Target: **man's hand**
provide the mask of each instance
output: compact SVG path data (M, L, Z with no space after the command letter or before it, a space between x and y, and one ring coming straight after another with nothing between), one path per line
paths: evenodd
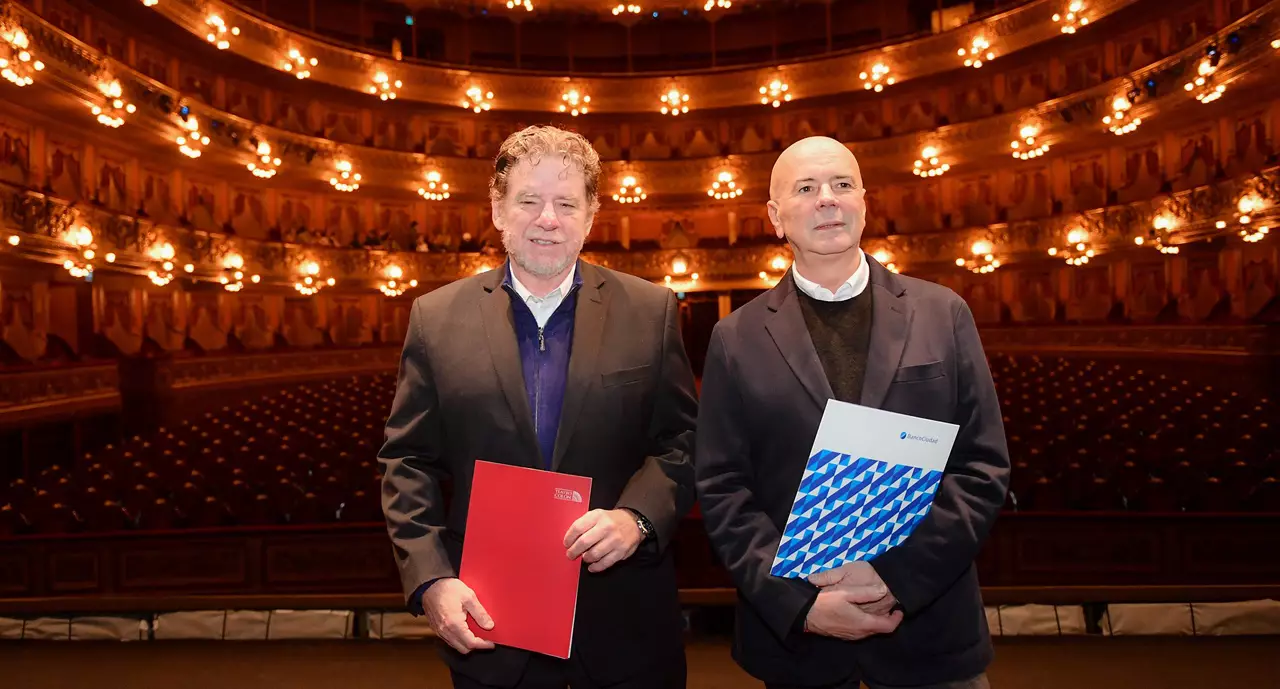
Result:
M468 613L482 629L489 630L493 628L493 622L470 587L455 577L440 580L429 586L423 596L423 607L432 628L439 637L460 653L467 654L474 650L494 649L494 643L477 638L471 631L467 623Z
M853 641L860 640L876 634L892 633L902 621L902 614L899 610L887 615L874 615L864 611L859 606L872 602L884 594L875 587L832 587L821 589L806 618L804 629L808 632Z
M867 597L878 591L879 596L858 604L861 609L871 615L887 615L898 602L874 568L866 561L854 561L834 569L816 573L809 577L809 582L823 589L832 588L849 592L857 592L858 597Z
M574 522L569 529L564 540L568 559L574 559L580 556L589 564L588 571L598 573L631 556L641 543L642 537L633 512L624 509L606 510L597 509L590 511Z

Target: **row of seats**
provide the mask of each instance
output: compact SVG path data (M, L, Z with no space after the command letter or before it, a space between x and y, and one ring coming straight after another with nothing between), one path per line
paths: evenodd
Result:
M87 532L381 521L377 454L395 386L394 374L382 374L291 386L270 395L203 412L177 426L134 437L83 456L75 466L52 466L29 478L12 482L0 496L0 534ZM1280 511L1280 436L1271 420L1270 398L1191 382L1177 375L1176 364L1110 362L1035 356L992 356L990 362L1000 398L1014 467L1007 509L1023 511L1120 510L1148 512L1211 511Z
M0 500L0 533L103 531L340 522L367 522L381 520L376 456L394 389L394 376L376 375L298 386L261 398L205 412L172 428L161 428L147 436L136 436L86 455L73 467L51 466L32 479L14 481Z

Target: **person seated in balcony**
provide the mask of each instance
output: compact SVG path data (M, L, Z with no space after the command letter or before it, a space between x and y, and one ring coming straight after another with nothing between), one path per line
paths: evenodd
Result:
M1010 465L998 399L973 318L963 299L943 286L891 273L859 247L866 220L865 188L855 156L842 144L826 137L809 137L784 150L773 168L767 212L777 235L791 244L795 263L775 287L715 324L705 361L695 463L701 511L712 545L740 591L734 658L768 687L901 687L987 688L985 670L993 653L973 562L1006 496ZM827 402L832 399L958 424L959 432L930 510L906 540L869 561L857 561L801 579L771 576L771 568Z
M490 182L491 212L509 258L500 268L451 283L414 300L379 462L383 468L382 505L410 610L427 617L443 646L455 687L681 688L686 680L681 617L671 539L694 500L692 457L696 403L694 378L681 334L678 301L668 288L582 261L579 256L598 209L600 159L585 137L555 128L533 126L512 135L501 145ZM590 510L567 530L563 543L566 557L582 560L582 570L570 658L565 661L483 641L469 630L468 617L484 630L494 625L474 591L458 578L475 458L591 477ZM452 476L452 500L446 513L441 478Z

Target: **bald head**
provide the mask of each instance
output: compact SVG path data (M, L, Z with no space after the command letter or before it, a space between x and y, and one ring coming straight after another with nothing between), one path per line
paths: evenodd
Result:
M845 145L829 137L821 136L815 136L802 139L794 143L783 151L773 166L769 188L771 200L777 200L801 178L797 176L805 173L806 163L819 161L838 167L846 167L852 170L853 179L858 188L862 188L862 180L859 166L855 156Z

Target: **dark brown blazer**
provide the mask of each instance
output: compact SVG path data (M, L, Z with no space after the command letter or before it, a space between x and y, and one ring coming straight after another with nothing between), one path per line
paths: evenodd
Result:
M657 544L597 575L582 569L572 651L595 681L605 684L641 674L658 663L683 663L682 625L674 565L667 547L681 517L691 508L695 495L692 459L696 405L694 380L680 333L677 298L668 288L580 261L581 286L578 291L568 377L552 461L554 471L592 477L591 509L632 508L648 518L656 529ZM457 575L460 565L474 463L477 459L538 468L540 454L525 389L514 326L512 296L503 285L505 267L449 284L414 300L399 370L397 389L378 460L384 469L383 507L406 598L426 581ZM461 655L441 644L445 659L455 671L486 684L512 686L523 672L529 653L507 647ZM451 478L452 498L447 512L441 483Z
M1005 498L1010 466L1000 407L974 321L966 302L946 287L892 273L867 256L873 300L871 334L860 404L959 425L959 432L931 510L905 542L871 562L905 610L905 619L894 633L851 643L803 632L803 620L818 591L805 580L774 577L769 572L827 401L834 395L806 327L790 272L772 289L718 323L713 332L702 380L696 462L700 507L712 544L740 591L734 657L750 673L767 682L801 686L835 684L855 676L888 686L919 686L971 678L983 671L993 654L973 562Z

